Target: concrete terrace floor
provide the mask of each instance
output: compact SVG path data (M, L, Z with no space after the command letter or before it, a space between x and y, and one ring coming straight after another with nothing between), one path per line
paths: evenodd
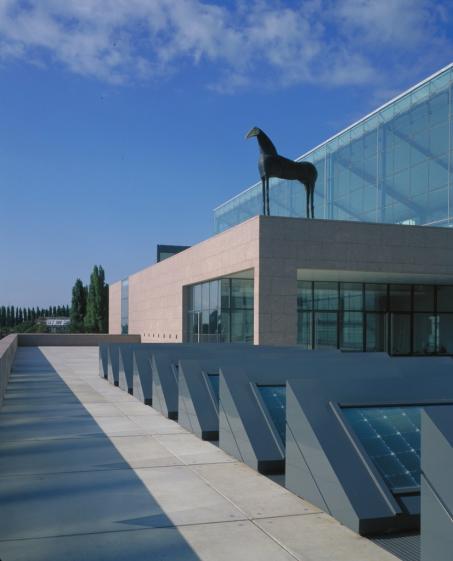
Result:
M200 440L148 407L98 377L98 349L93 347L43 347L39 348L19 348L0 418L0 560L5 561L241 561L396 561L395 557L369 541L360 537L272 481L233 459L211 444Z

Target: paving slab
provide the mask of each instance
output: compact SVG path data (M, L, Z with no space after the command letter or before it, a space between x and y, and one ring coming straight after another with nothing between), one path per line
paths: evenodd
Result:
M10 541L0 543L4 560L13 561L46 561L50 560L67 561L222 561L238 560L243 561L295 561L295 557L287 552L278 544L258 529L252 522L243 521L228 523L195 525L191 526L95 534L54 538Z
M168 419L159 414L159 415L151 417L140 415L129 415L127 418L148 434L156 435L181 433L185 434L188 432L176 422Z
M10 478L0 478L0 502L3 514L0 529L0 539L44 537L123 530L133 528L149 528L244 519L243 514L228 501L202 482L191 470L182 465L162 468L142 468L135 470L119 470L82 472Z
M189 432L182 434L176 434L156 435L155 438L159 442L186 465L205 464L231 462L237 461L212 443L204 442Z
M197 473L215 489L230 500L242 510L251 519L270 517L319 513L319 509L264 476L257 476L256 472L244 464L236 462L232 464L225 465L221 464L193 466L193 470Z
M11 440L16 441L24 439L39 439L62 438L86 436L102 434L102 430L92 418L80 417L67 418L61 417L53 418L49 418L33 416L24 416L19 418L16 414L14 419L7 415L1 419L0 426L0 442Z
M160 413L154 409L140 402L135 401L131 402L118 403L116 405L124 414L132 416L143 416L156 415L160 416Z
M182 461L171 453L152 436L148 435L141 435L139 436L129 436L111 437L110 441L115 448L127 461L129 467L136 468L159 467L166 466L183 465Z
M397 561L397 558L382 549L377 547L370 541L361 537L342 525L325 513L311 515L271 518L255 521L267 534L286 546L290 552L303 561Z
M81 438L64 438L19 440L0 442L0 477L13 477L29 474L45 474L114 469L128 469L131 465L121 456L121 452L113 447L111 441L100 434L98 436ZM150 459L149 464L144 463L143 465L153 465ZM164 449L167 458L168 452Z

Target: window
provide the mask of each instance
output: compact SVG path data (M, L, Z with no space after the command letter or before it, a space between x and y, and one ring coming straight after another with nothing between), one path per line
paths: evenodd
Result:
M193 343L224 342L253 342L253 317L254 283L253 279L224 278L187 287L187 296L188 308L186 314L186 336L188 341Z
M121 303L120 307L121 323L121 334L128 334L128 329L129 307L129 296L128 279L121 280Z
M339 348L344 351L389 352L394 355L429 354L453 354L453 298L453 286L436 285L323 282L298 280L297 305L298 309L297 328L297 343L306 349L321 348Z

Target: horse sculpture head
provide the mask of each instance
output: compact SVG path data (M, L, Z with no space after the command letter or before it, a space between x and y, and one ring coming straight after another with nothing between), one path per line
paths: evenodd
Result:
M248 139L257 136L262 132L260 128L256 127L254 127L247 133L245 138Z

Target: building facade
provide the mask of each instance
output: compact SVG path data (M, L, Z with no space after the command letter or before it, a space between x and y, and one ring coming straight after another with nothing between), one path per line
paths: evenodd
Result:
M271 218L261 216L261 184L257 184L214 210L217 235L110 286L110 333L139 333L145 342L210 342L300 345L305 349L336 348L346 351L385 351L397 355L453 354L453 230L437 226L453 226L453 63L300 158L314 162L319 172L315 194L316 220L304 220L305 192L299 183L274 179L270 191Z
M297 159L315 163L318 174L315 192L315 218L400 224L450 226L453 222L453 170L453 115L453 63ZM262 202L261 183L257 183L214 210L215 230L220 232L261 212ZM270 210L272 215L298 217L305 217L305 194L303 185L273 178L270 183Z
M338 348L348 351L383 351L403 355L453 354L453 233L451 229L325 220L310 220L279 217L256 216L183 252L130 276L128 280L128 333L140 334L143 342L238 342L280 345L301 345L306 348ZM110 333L120 333L124 323L124 281L110 286Z

